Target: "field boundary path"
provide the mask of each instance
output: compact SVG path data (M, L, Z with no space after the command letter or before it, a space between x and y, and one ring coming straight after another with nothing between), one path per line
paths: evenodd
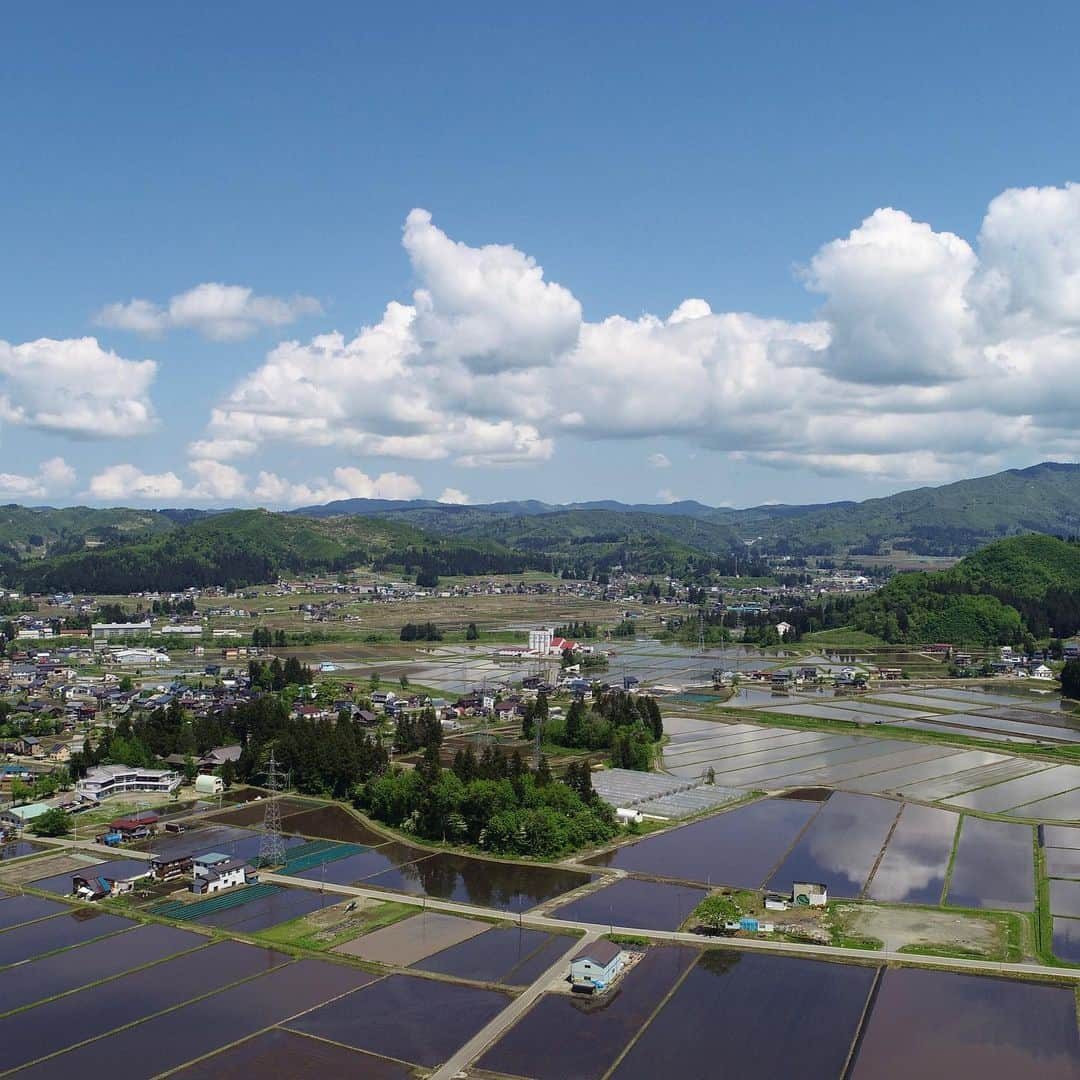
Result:
M378 900L389 900L452 914L518 922L520 926L552 932L579 930L592 937L611 934L690 944L720 946L729 949L791 954L810 957L926 965L941 969L989 974L1050 978L1080 984L1080 968L1061 968L1032 963L1014 963L941 956L930 954L863 949L767 940L763 939L711 938L692 933L593 923L541 915L515 914L498 909L362 887L303 880L272 873L262 873L261 880L342 895Z

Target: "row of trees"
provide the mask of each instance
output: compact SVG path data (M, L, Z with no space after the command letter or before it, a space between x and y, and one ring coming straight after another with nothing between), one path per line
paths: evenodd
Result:
M401 754L409 753L428 746L440 746L442 741L442 726L434 710L429 708L424 710L417 716L409 714L402 715L397 721L393 744L394 751Z
M434 623L429 622L415 624L409 622L402 627L399 635L401 641L441 641L443 637L442 633Z
M294 657L287 658L284 664L275 656L268 664L252 658L249 662L248 672L252 687L263 690L280 691L289 686L311 685L315 679L311 667L302 664Z
M265 648L274 647L284 647L286 643L286 635L283 629L273 630L267 627L258 627L253 630L251 637L252 645Z

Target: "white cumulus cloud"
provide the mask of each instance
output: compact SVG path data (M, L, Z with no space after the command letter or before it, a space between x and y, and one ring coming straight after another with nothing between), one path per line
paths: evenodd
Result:
M648 456L647 462L652 468L659 469L666 469L671 467L671 462L667 455L661 452L656 452Z
M441 503L452 505L468 505L472 502L470 496L464 492L456 488L448 487L439 495L437 501Z
M149 336L157 336L170 329L182 328L191 329L212 341L237 341L249 337L262 329L287 325L302 317L322 313L322 306L316 298L302 296L286 298L257 295L251 287L208 282L173 296L164 306L139 297L126 303L112 303L100 310L94 318L98 325L137 332Z
M138 502L178 498L185 494L183 481L173 472L154 474L144 472L133 464L119 464L105 468L90 480L89 493L96 499L120 502L134 501Z
M219 461L271 442L333 448L347 453L484 467L542 463L551 459L560 436L595 440L666 439L772 466L913 482L939 480L1041 457L1080 457L1080 436L1074 419L1080 409L1080 185L1006 191L992 201L974 242L888 207L877 210L843 237L823 243L802 272L805 284L821 301L815 319L797 322L745 312L717 312L700 296L682 301L670 314L586 320L571 291L545 277L536 260L508 245L469 246L444 234L426 211L414 210L406 220L403 243L418 282L411 304L390 300L380 320L349 339L337 332L280 344L216 404L203 445L220 447ZM661 469L667 455L653 454L647 463Z
M187 482L175 472L148 473L129 463L110 466L93 477L87 493L95 499L117 502L159 503L163 500L184 500L217 505L291 507L353 498L412 499L421 493L421 486L414 477L394 472L385 472L373 477L354 467L346 466L334 469L329 480L323 477L301 481L290 480L270 471L260 471L254 483L235 466L210 459L193 459L188 464L190 478Z
M58 340L44 338L16 345L0 340L0 421L82 438L120 438L143 434L156 427L156 416L148 393L156 375L156 364L153 360L130 361L102 348L94 337Z
M11 500L38 499L64 493L74 485L76 477L75 471L62 457L55 457L41 463L35 476L0 472L0 498Z

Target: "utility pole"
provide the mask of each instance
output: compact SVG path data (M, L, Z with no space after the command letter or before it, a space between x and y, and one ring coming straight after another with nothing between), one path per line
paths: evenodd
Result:
M260 868L283 865L285 861L285 852L282 828L280 802L278 796L280 783L275 756L271 750L267 773L267 787L271 793L265 808L262 837L260 842L259 859Z

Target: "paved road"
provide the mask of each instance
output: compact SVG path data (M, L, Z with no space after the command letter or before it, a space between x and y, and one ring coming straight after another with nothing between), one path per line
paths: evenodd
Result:
M1012 963L838 947L759 939L725 938L710 939L697 934L674 931L664 931L560 919L549 916L525 913L517 917L522 926L546 930L580 930L595 936L611 933L699 945L711 944L739 950L773 952L820 958L863 959L875 962L893 961L911 964L928 963L940 968L1000 975L1043 976L1080 983L1080 969L1050 967L1035 963ZM500 910L367 888L310 881L267 872L260 875L260 880L350 896L412 904L431 910L467 916L512 920L515 915Z
M892 961L910 964L927 963L943 969L1003 975L1052 977L1059 980L1080 983L1080 968L1058 968L1035 963L1014 963L830 946L744 938L709 939L697 934L560 919L545 915L524 913L516 916L521 926L550 931L578 930L591 935L615 933L661 941L722 945L726 948L750 951L776 952L820 958L863 959L875 962ZM303 879L264 871L259 874L262 881L345 896L396 902L467 917L481 917L513 921L515 914L503 910L382 890ZM63 839L52 839L46 843L65 848L76 848L111 858L138 858L146 853Z

